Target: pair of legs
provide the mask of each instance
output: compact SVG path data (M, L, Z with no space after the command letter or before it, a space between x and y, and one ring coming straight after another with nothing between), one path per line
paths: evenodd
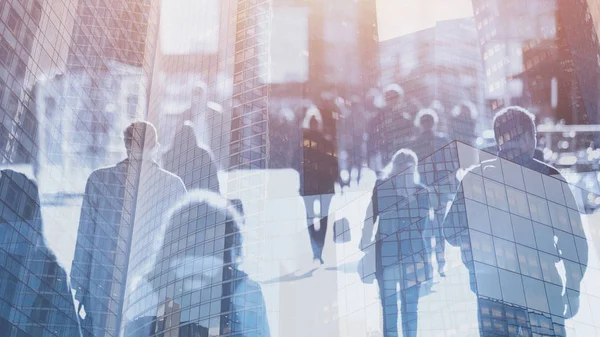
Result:
M416 337L418 325L418 304L420 283L407 287L408 281L405 279L407 266L400 264L384 267L378 262L376 273L383 313L383 337L399 337L398 329L397 325L399 310L402 324L402 337ZM398 297L400 297L400 303L398 306Z
M321 227L317 230L312 222L312 219L309 218L308 230L311 242L311 246L313 253L313 260L319 260L322 265L324 262L322 255L325 244L325 240L327 229L328 216L324 216L319 221Z
M318 260L321 264L325 263L322 257L326 241L327 228L329 207L333 195L322 195L318 197L319 210L318 215L315 209L315 204L310 202L305 202L307 221L308 232L311 244L313 255L313 260ZM319 224L317 229L315 226L314 219L318 218Z
M438 272L440 276L445 277L445 273L444 270L446 262L445 257L445 239L437 218L429 222L429 228L425 228L423 232L423 237L426 253L426 260L428 264L427 271L429 273L427 276L428 280L433 280L432 264L433 252L435 251L436 260L438 265ZM435 242L435 247L432 246L432 237Z

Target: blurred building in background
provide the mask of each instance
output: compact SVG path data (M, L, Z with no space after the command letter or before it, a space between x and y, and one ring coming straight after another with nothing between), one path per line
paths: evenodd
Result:
M3 117L0 126L0 147L3 151L1 161L3 163L24 163L33 164L37 155L36 135L38 127L35 114L32 110L33 102L31 88L36 79L37 69L31 67L32 65L37 66L35 56L40 54L40 40L36 39L40 26L43 22L47 24L47 19L43 9L44 3L38 0L23 3L2 1L2 18L0 26L3 33L0 39L0 94L1 112Z
M86 177L93 169L113 163L123 158L125 153L122 141L122 132L132 119L145 118L147 82L152 70L157 29L158 1L114 2L107 1L95 2L73 0L57 5L49 1L44 2L44 24L48 31L37 35L38 49L31 56L32 69L36 75L31 84L31 90L36 99L31 108L34 112L36 125L46 125L37 132L39 152L38 163L41 187L45 194L61 192L75 194L82 193ZM64 191L52 181L67 171L73 173L63 177L73 181L67 186L68 191Z
M402 111L385 110L385 121L381 128L385 140L386 154L385 158L389 159L396 150L406 146L406 135L414 135L416 132L414 124L399 123L404 117L401 113L407 113L412 121L420 109L431 107L438 112L440 119L438 130L446 133L448 138L473 144L485 123L482 103L484 78L475 24L472 18L463 18L437 22L434 27L380 42L380 58L383 85L398 84L404 92Z
M575 3L559 0L542 3L523 3L515 1L474 0L473 5L486 75L486 105L490 114L505 106L513 104L523 105L542 118L547 117L556 121L562 119L568 124L589 124L598 122L598 100L596 93L600 78L600 65L597 60L600 50L598 43L598 14L598 5L597 1L582 1Z
M266 224L282 227L278 201L302 195L308 222L326 216L336 182L347 183L353 168L366 167L379 152L385 160L403 145L400 134L411 136L415 132L413 124L398 127L399 116L373 105L370 89L395 83L404 89L406 112L414 118L420 108L433 107L441 115L440 129L450 137L470 143L489 126L493 112L509 104L522 104L541 116L576 124L598 123L598 33L600 25L600 4L596 1L571 2L560 0L540 3L491 0L473 0L475 18L441 21L435 27L379 43L375 0L341 1L294 0L140 0L130 1L106 0L0 0L0 159L2 166L21 165L37 179L48 241L69 272L85 181L93 169L118 162L126 156L121 134L132 119L147 119L156 125L163 150L169 150L178 127L187 122L194 126L198 140L211 150L221 171L229 171L221 190L229 197L244 195L250 202L247 223L260 224L244 244L265 243ZM130 335L148 328L153 331L170 329L174 336L225 334L225 319L218 318L208 323L191 313L190 298L182 296L167 303L151 302L150 289L141 287L124 310L130 314L119 327L116 319L110 334L122 328ZM339 335L338 314L356 303L338 294L360 294L336 272L299 297L284 297L302 288L292 282L267 285L271 317L292 320L278 313L305 307L310 299L313 311L304 315L331 327L324 335ZM31 309L44 308L44 297L55 290L27 288L19 282L27 262L20 253L6 258L7 264L3 307L14 313L18 304L36 302ZM569 152L560 166L568 167L574 162L591 162L587 180L597 185L598 152L582 148L592 140L600 144L594 130L581 137L569 131L547 141L548 149ZM20 321L51 319L70 321L59 310L51 314L43 310L19 311ZM277 272L291 272L275 258L262 251L247 258L257 270L277 260ZM265 170L293 168L299 172L300 184L284 179L282 184ZM210 164L187 157L178 160L191 171L204 174ZM222 306L228 306L225 286L213 289ZM139 254L148 247L140 239L131 254ZM150 298L143 306L161 309L142 312L136 305ZM45 278L61 276L58 269L46 271ZM340 262L342 257L328 255L325 262ZM559 163L560 156L550 153L546 159ZM215 233L215 240L227 241L224 233ZM8 334L0 322L0 335ZM130 275L140 271L132 264ZM29 259L39 265L39 255ZM587 199L600 204L591 193Z
M160 25L154 59L153 72L149 89L148 119L157 127L164 152L170 148L177 129L187 120L194 125L198 141L211 149L220 167L228 167L230 140L228 131L231 127L231 98L236 35L237 16L236 7L244 1L230 0L226 1L210 0L193 1L184 1L162 2L160 6ZM207 102L217 102L217 107L213 105L207 106Z
M158 31L159 1L153 0L139 0L126 2L109 0L93 2L81 0L77 5L74 28L67 61L67 74L70 80L63 94L67 106L61 109L70 109L75 120L73 141L77 151L82 152L87 164L93 167L106 165L115 159L110 153L110 148L117 146L118 138L129 120L145 117L147 83L152 71Z

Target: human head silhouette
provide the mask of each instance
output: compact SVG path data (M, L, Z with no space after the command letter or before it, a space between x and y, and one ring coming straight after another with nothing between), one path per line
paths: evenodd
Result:
M429 108L425 109L421 109L415 118L415 126L419 128L423 132L430 132L435 130L437 126L439 119L437 112L432 109Z
M499 156L517 162L530 160L534 158L535 150L537 145L536 136L535 116L525 109L517 106L511 106L503 109L496 113L493 119L493 125L495 137L499 150Z
M175 137L173 142L175 146L179 146L183 145L184 148L186 148L190 145L197 146L197 139L193 127L184 123L179 129Z
M234 269L236 261L240 258L241 245L240 226L243 222L242 216L229 201L220 195L210 191L197 189L191 191L168 212L165 218L165 235L162 241L162 247L157 256L157 262L169 260L172 276L183 283L183 288L188 290L203 288L219 282L219 276L223 266L231 264ZM202 249L189 249L183 253L175 254L170 251L170 246L189 236L188 231L182 228L190 228L200 232L211 231L225 237L224 246L212 245L206 245L202 248L203 241L210 242L212 238L207 236L196 234L196 242ZM158 281L156 273L151 273L150 278L155 289L165 286Z
M159 145L157 141L157 132L155 128L151 123L144 121L136 121L129 125L124 132L124 141L128 158L132 160L154 160Z
M404 97L404 91L398 84L394 83L388 85L383 88L383 93L384 99L387 105L394 105L400 102Z
M392 158L388 164L382 171L382 179L389 179L401 176L405 178L405 187L411 187L420 183L420 178L418 170L418 158L415 152L406 148L404 148L397 151L392 157Z

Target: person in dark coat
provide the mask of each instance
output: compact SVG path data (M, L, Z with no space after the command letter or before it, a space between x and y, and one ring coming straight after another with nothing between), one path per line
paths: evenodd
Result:
M442 134L437 131L437 126L439 122L439 118L437 112L432 109L421 109L415 118L415 126L420 132L412 139L410 148L415 151L419 159L423 162L432 163L435 168L432 172L428 172L422 176L423 183L437 191L439 207L435 208L435 215L431 222L431 229L428 233L435 243L435 254L438 265L438 272L443 278L445 275L444 268L446 263L445 258L445 240L441 229L441 225L445 212L445 207L442 207L454 196L450 193L443 193L437 184L440 176L447 172L440 170L437 164L446 162L443 157L437 152L451 141ZM459 168L451 168L454 170Z
M429 156L441 148L447 145L450 141L441 133L437 131L437 126L439 122L439 117L436 111L432 109L427 108L425 109L421 109L417 114L415 118L414 125L419 131L411 141L411 150L412 148L420 159L424 158Z
M465 101L457 105L452 109L449 130L452 139L461 141L467 144L475 146L476 145L477 133L476 134L478 114L476 106L471 101Z
M409 149L402 149L395 153L390 163L383 171L381 178L377 181L372 198L373 219L366 219L361 242L361 249L366 250L374 242L376 258L375 277L378 283L383 314L384 337L398 336L397 319L400 311L402 324L402 335L406 337L417 336L418 304L421 288L429 291L433 274L428 247L424 239L424 234L429 228L434 207L430 189L420 183L417 167L418 161L416 154ZM378 219L379 224L372 243L374 224ZM400 310L397 304L400 295Z
M521 107L511 106L500 111L494 116L493 124L495 136L499 149L498 156L481 162L468 169L464 175L444 221L444 234L449 243L460 248L463 262L469 271L471 289L477 296L480 336L536 335L555 336L566 336L565 320L574 316L579 310L580 285L587 267L588 255L588 245L581 218L574 198L569 186L556 169L534 158L536 146L535 116ZM564 265L566 279L562 277L557 265Z
M186 194L186 189L180 178L160 168L155 159L158 148L156 129L148 122L134 122L123 132L128 158L113 166L99 169L92 172L86 184L81 211L77 239L71 273L72 288L76 291L74 296L79 302L78 312L83 321L82 326L83 336L116 336L120 328L126 287L129 274L138 273L137 269L148 264L153 257L153 251L147 247L147 239L161 234L162 216L182 197ZM130 258L136 263L129 265Z
M0 294L4 308L0 312L0 336L79 336L79 325L75 310L75 305L68 284L67 276L51 249L46 244L44 237L40 203L37 185L23 174L10 170L1 170L0 175Z
M205 190L193 190L171 210L166 218L166 230L162 246L157 255L156 264L147 277L154 291L159 294L155 330L144 336L161 336L169 328L182 333L187 326L193 325L203 329L213 331L219 336L268 337L270 333L261 286L238 268L242 242L239 226L243 223L242 215L237 211L241 206L231 202L219 195ZM178 308L191 314L174 320L168 313L168 308ZM181 247L180 242L187 242L185 249ZM172 279L177 286L173 287ZM179 245L179 250L173 248Z
M188 190L195 189L204 189L213 191L219 194L218 168L209 150L199 146L193 127L188 125L183 125L177 132L171 147L165 154L162 161L164 169L182 178L185 185Z
M393 124L386 123L382 119L381 130L387 135L391 130L394 135L393 139L385 139L385 143L380 145L388 144L388 150L391 143L392 150L389 149L387 155L398 148L408 148L411 140L414 134L414 117L418 109L415 99L406 94L402 88L396 84L390 84L384 88L385 105L382 109L384 115L388 118L393 118Z
M313 252L313 260L324 264L323 253L325 247L328 228L327 227L329 211L328 207L334 192L335 183L339 181L339 165L336 131L337 124L333 115L339 111L332 100L323 99L319 104L310 106L307 110L302 126L302 147L297 151L301 153L295 157L302 160L299 167L301 188L300 193L303 197L310 196L318 196L321 203L321 215L317 227L313 220L316 216L312 210L312 205L306 202L306 208L308 231Z

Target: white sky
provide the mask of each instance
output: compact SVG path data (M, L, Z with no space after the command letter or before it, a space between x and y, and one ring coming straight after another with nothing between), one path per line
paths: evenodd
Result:
M386 40L430 27L434 26L436 21L448 20L457 18L473 16L472 5L472 0L377 0L377 10L379 30L379 37L380 41Z
M181 55L199 53L209 53L218 51L219 25L219 0L170 0L166 1L161 1L161 17L160 27L161 49L163 54Z
M161 11L161 40L162 52L166 54L184 54L204 52L214 52L218 47L219 11L219 0L171 0L162 2ZM472 0L376 0L380 40L382 41L434 26L436 21L472 16Z

